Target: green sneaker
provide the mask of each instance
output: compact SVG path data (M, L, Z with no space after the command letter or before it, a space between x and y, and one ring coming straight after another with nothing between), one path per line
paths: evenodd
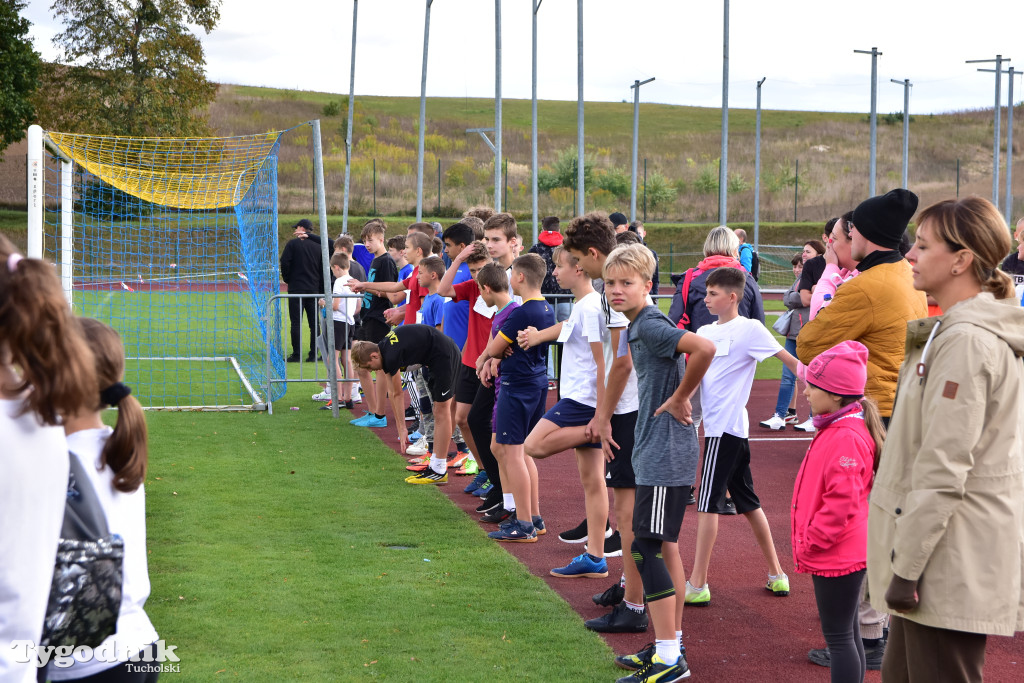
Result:
M655 653L655 644L652 642L644 646L641 650L634 654L623 655L615 657L614 664L620 668L632 671L637 671L644 667L649 662Z
M790 588L787 574L781 574L774 578L770 575L765 588L776 596L783 597L789 595Z
M710 602L710 594L709 585L707 584L699 588L695 587L687 580L685 591L684 601L686 605L695 606L707 606Z
M663 662L655 653L648 663L631 675L617 679L616 683L670 683L691 677L685 658L681 656L676 664L670 665Z

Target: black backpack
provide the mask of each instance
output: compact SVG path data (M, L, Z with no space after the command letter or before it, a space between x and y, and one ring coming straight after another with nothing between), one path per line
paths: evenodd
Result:
M65 511L40 645L97 647L109 636L115 633L122 595L124 543L120 536L111 535L99 500L78 457L69 453L69 480Z

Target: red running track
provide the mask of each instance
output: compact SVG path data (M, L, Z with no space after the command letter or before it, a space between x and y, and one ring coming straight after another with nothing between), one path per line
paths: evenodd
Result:
M756 423L773 412L778 382L764 380L755 382L748 408L751 427L752 472L756 489L772 530L780 560L790 577L791 593L787 598L774 597L764 589L767 570L747 523L742 517L722 517L709 575L712 600L710 607L685 609L683 626L688 661L695 678L704 681L829 681L829 670L809 663L805 657L810 649L824 646L809 575L793 573L788 512L793 480L810 438L792 430L777 432L761 429ZM561 579L549 575L549 569L564 565L583 548L558 541L557 532L576 526L583 518L583 496L574 456L568 451L538 462L541 491L541 511L549 532L534 544L505 544L506 549L546 582L581 615L581 621L604 614L608 609L595 606L590 597L606 589L621 572L622 558L610 558L608 579ZM987 650L986 681L1024 681L1024 638L989 637ZM692 566L697 521L691 505L684 520L679 541L680 550L687 573ZM653 628L643 634L606 634L606 640L617 654L636 651L654 639ZM461 492L468 478L452 477L449 484L440 488L474 520L479 499ZM375 430L387 445L398 448L395 429ZM801 395L798 410L801 417L807 414L806 402ZM868 671L867 681L880 682L880 673ZM609 679L623 673L609 662ZM490 531L497 527L480 523L482 530ZM550 392L549 403L554 403L555 392Z

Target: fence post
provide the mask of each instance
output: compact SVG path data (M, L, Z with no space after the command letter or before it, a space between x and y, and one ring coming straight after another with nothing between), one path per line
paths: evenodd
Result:
M375 217L377 215L376 192L376 175L377 177L376 168L376 160L374 157L373 162L373 213Z
M669 270L670 274L674 272L673 267L673 252L674 250L672 241L669 244Z
M437 160L437 167L438 189L437 213L438 217L440 216L441 204L441 162L439 158Z
M956 165L956 197L959 198L960 184L960 160L961 159L957 158Z
M643 220L646 224L647 218L646 212L647 210L646 187L647 179L647 160L648 159L644 158L644 167L643 190Z
M797 214L798 197L799 179L799 161L797 158L796 163L794 191L794 223L798 221Z

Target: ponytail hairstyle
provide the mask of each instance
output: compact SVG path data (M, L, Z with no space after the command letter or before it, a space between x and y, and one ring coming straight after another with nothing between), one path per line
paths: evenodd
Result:
M80 322L83 334L95 357L96 376L101 389L93 399L96 411L109 405L117 408L118 416L113 432L101 452L101 462L114 472L113 486L118 490L127 493L137 490L144 481L148 462L147 427L142 407L134 396L129 395L128 390L122 383L125 365L124 349L119 334L110 326L91 318L81 318Z
M875 444L873 459L873 472L877 472L880 457L886 435L886 430L879 411L877 404L873 399L866 396L859 397L841 396L840 406L844 407L856 402L861 403L865 425Z
M23 257L8 239L0 235L0 360L16 367L20 372L21 383L3 387L8 393L24 394L25 412L33 412L44 425L61 425L61 418L92 407L98 393L93 357L81 334L80 328L71 311L54 268L43 260Z
M965 198L944 200L930 206L919 215L917 222L919 227L927 221L935 237L944 241L952 251L967 250L973 254L971 273L984 290L993 294L997 300L1014 297L1013 283L1009 275L999 269L1000 263L1011 250L1010 231L998 209L989 200L975 196L970 196Z

